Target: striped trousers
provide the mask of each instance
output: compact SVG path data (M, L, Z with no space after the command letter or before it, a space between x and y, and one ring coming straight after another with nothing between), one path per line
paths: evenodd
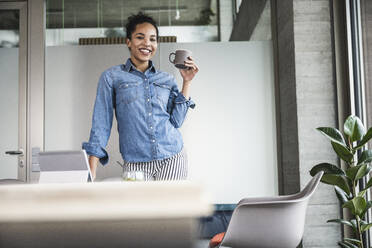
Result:
M145 181L154 181L177 180L187 180L187 163L188 165L187 155L183 147L182 151L172 157L161 160L157 160L146 162L124 162L124 170L132 172L133 171L140 171L145 172Z

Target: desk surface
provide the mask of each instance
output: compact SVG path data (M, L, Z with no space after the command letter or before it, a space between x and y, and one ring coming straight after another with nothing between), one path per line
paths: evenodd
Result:
M108 182L106 183L65 184L4 185L0 187L0 231L2 235L1 246L8 247L49 248L52 243L54 248L75 247L99 247L112 248L116 247L187 248L192 247L196 239L195 234L198 217L211 215L213 208L207 201L201 188L197 185L187 182Z
M197 217L208 215L213 211L213 207L209 203L201 187L190 182L183 181L181 182L117 182L95 183L67 184L46 184L4 185L0 187L0 222L29 221L38 221L43 220L47 221L86 220L128 219L171 218Z

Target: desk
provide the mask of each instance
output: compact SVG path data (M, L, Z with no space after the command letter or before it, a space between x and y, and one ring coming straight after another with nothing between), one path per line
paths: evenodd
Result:
M197 218L211 214L213 210L200 187L189 182L109 182L105 183L75 184L23 185L9 185L0 187L0 247L60 248L65 247L127 247L131 248L152 247L172 248L177 247L192 247L196 236Z

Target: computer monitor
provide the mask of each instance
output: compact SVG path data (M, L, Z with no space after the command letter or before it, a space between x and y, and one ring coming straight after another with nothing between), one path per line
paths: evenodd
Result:
M39 183L82 183L87 182L91 180L91 174L87 156L85 150L81 150L77 151L48 151L39 153L39 158L40 172Z

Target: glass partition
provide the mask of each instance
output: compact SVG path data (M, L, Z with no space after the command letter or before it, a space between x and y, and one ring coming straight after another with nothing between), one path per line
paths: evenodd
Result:
M203 184L212 196L214 203L223 204L234 203L246 196L277 194L276 129L274 82L273 49L271 38L270 0L259 1L203 0L176 1L162 0L151 1L145 0L99 0L95 1L75 0L47 0L46 56L45 111L45 150L81 149L81 142L88 141L98 80L102 72L109 67L125 63L130 54L124 42L125 33L123 28L129 15L142 11L154 17L159 24L161 37L177 37L169 40L160 40L157 52L153 59L156 68L171 74L177 79L179 89L183 86L179 71L168 60L168 54L177 49L187 49L192 51L193 56L200 69L191 86L191 97L196 103L196 108L188 112L187 118L180 130L182 132L189 159L189 179ZM109 166L99 166L98 179L121 175L121 168L116 161L123 162L119 151L117 126L114 121L108 146L110 157Z
M3 48L9 48L18 47L19 45L19 10L0 10L1 21L0 24L0 47Z
M79 44L79 39L88 38L125 37L125 22L129 15L141 11L154 17L159 26L160 36L173 36L177 42L193 42L259 40L271 40L270 1L263 0L259 3L255 1L245 1L241 9L242 1L226 0L153 0L130 1L122 0L97 0L93 1L81 0L46 0L47 9L46 18L46 46L75 45Z
M19 99L19 69L18 65L19 59L19 10L0 10L0 75L2 75L0 82L0 113L2 121L0 127L0 135L1 139L0 146L0 179L12 179L17 178L18 157L7 155L6 152L10 150L17 150L18 146L18 133L19 123L18 119Z
M79 38L106 37L125 37L125 31L123 29L125 22L129 15L140 11L153 16L156 20L159 26L161 36L176 36L178 42L214 41L218 41L217 1L203 0L178 0L174 1L164 0L157 0L153 1L145 0L140 1L106 0L97 0L93 1L79 0L47 0L47 14L46 18L47 22L46 42L47 46L60 45L73 45L79 44Z

